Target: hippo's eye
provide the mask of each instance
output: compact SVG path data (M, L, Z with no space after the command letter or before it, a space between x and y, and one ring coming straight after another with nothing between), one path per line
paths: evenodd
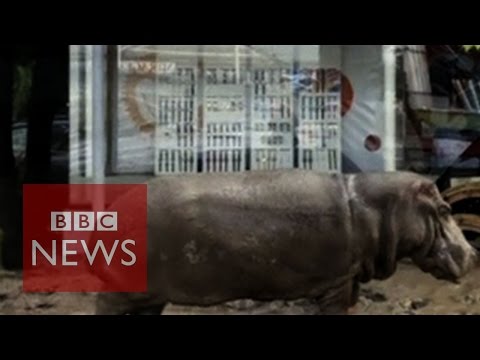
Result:
M451 207L447 205L442 205L441 207L440 205L439 212L440 216L444 216L444 217L452 215L451 214Z

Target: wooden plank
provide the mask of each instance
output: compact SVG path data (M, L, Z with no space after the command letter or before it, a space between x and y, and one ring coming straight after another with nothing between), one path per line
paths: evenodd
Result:
M449 204L453 204L460 201L471 198L480 198L480 182L473 182L450 188L442 194L444 198Z
M469 231L473 232L480 233L480 216L476 215L468 214L456 214L452 217L455 219L462 231Z

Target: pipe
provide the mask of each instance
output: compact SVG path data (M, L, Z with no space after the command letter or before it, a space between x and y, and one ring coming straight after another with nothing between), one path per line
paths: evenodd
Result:
M396 45L383 45L384 77L384 98L385 124L384 147L384 163L385 171L390 172L396 171L396 91Z
M105 181L105 143L106 145L105 122L106 111L105 102L105 86L106 82L105 69L105 45L93 45L92 68L93 81L92 92L93 113L92 122L92 140L93 150L92 154L93 160L93 182L96 184L103 184Z
M93 45L92 58L92 102L93 106L92 127L92 140L93 184L105 184L105 163L106 127L105 123L106 117L106 99L105 95L106 73L105 61L106 51L105 45ZM94 192L93 201L94 210L100 210L104 208L105 200L105 195L102 189L96 187Z

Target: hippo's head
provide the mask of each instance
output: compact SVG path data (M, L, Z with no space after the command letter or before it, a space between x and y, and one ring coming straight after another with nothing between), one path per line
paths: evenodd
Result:
M408 204L401 213L402 218L400 232L401 243L408 244L408 256L425 272L432 274L436 278L452 281L456 281L472 269L477 260L476 250L470 245L452 216L449 204L445 202L434 183L427 179L420 178L416 181L404 195L404 199Z

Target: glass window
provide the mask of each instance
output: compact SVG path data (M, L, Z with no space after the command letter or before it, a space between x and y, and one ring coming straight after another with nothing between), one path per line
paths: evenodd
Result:
M228 172L299 167L336 171L340 164L339 152L340 88L326 90L322 87L319 46L210 45L160 46L133 46L122 48L120 57L122 117L120 123L119 149L126 148L131 150L123 156L119 153L119 170L130 169L133 162L137 167L153 166L147 161L153 159L154 173ZM148 133L156 134L147 138Z

